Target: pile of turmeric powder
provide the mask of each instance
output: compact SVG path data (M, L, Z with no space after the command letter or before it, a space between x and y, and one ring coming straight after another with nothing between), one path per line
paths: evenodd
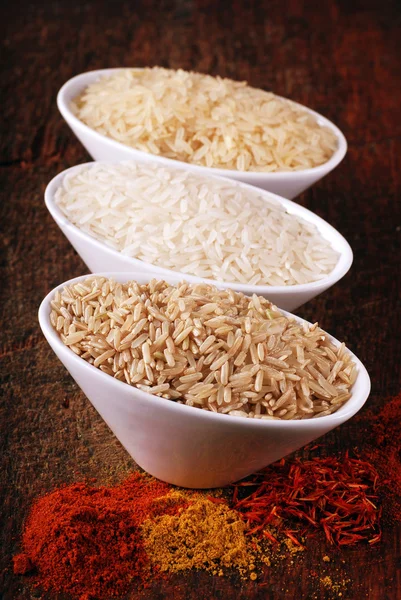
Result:
M151 561L162 572L177 572L193 568L207 570L215 574L223 575L223 568L235 568L241 575L256 579L255 566L255 555L250 549L249 540L246 535L247 527L238 512L229 508L226 502L196 494L191 500L190 504L176 514L164 514L152 519L146 520L142 526L142 534L147 554ZM176 497L178 501L180 493L176 491Z

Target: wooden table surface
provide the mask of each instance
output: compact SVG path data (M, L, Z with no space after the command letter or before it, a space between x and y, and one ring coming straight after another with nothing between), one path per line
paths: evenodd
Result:
M4 129L0 139L0 223L2 228L0 373L2 388L0 402L2 507L0 549L2 553L0 595L4 600L57 597L31 589L29 581L11 574L10 558L19 548L19 533L32 498L61 484L96 476L99 482L115 482L136 467L51 351L40 332L36 316L40 301L54 285L88 271L46 211L42 196L47 182L63 169L88 160L88 155L66 126L56 108L56 92L67 79L83 71L108 67L157 65L195 70L241 79L312 107L334 121L344 131L349 143L349 153L337 170L297 200L330 222L349 240L355 255L351 271L338 285L297 311L303 318L316 321L350 346L365 363L372 379L372 392L366 407L378 407L386 397L401 390L401 287L400 266L401 210L400 193L401 175L400 62L401 14L396 2L364 0L323 2L180 0L172 1L43 0L39 3L17 0L2 5L2 76L0 80ZM340 597L321 583L324 574L341 583L342 600L395 600L401 598L400 524L385 528L383 542L375 548L362 546L339 553L321 543L314 543L294 565L285 560L262 576L265 586L195 572L151 585L146 592L133 591L129 598L226 599L257 599L320 600ZM352 420L323 439L330 453L361 446L363 420ZM326 553L332 557L331 564L321 561Z

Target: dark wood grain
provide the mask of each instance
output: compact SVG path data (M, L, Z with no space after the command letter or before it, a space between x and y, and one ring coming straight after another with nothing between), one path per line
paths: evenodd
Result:
M297 200L332 223L349 241L356 257L351 271L338 285L299 310L300 316L318 321L339 339L345 339L366 365L372 377L372 392L366 407L379 407L385 397L401 389L401 277L400 268L401 212L400 191L401 177L400 60L401 14L396 2L333 0L329 2L265 1L235 1L228 3L205 0L150 1L65 0L34 2L18 0L3 5L1 17L2 73L0 84L4 122L0 140L1 312L0 374L2 387L0 403L0 435L2 470L1 569L0 591L4 600L25 600L41 596L24 579L12 576L9 559L19 549L19 533L32 499L61 483L95 476L100 483L118 481L135 466L53 354L39 331L36 315L39 302L54 285L87 270L45 210L43 199L45 185L57 172L89 158L63 122L54 103L58 89L68 78L85 70L108 67L158 65L191 69L237 78L309 105L337 123L349 141L349 154L337 170ZM338 553L317 541L294 565L285 560L263 574L264 585L195 573L154 584L144 593L133 590L130 598L166 599L252 599L325 600L337 595L321 585L320 576L331 575L334 581L344 581L341 600L394 600L401 599L400 524L385 529L383 543L375 549L363 547ZM361 420L354 419L325 437L324 442L332 452L363 445L363 410ZM324 553L333 557L330 565L321 561Z

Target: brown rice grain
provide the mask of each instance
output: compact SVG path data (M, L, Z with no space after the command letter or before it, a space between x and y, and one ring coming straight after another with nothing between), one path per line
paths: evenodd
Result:
M262 419L305 419L332 414L351 397L350 389L357 376L357 370L344 346L336 347L329 342L325 333L315 324L309 327L283 316L278 309L261 297L256 301L232 290L220 290L203 283L172 286L162 281L154 280L148 284L117 284L104 278L89 278L81 285L71 286L55 297L51 304L50 321L62 340L72 351L108 375L155 395L206 410L228 415ZM90 311L83 300L86 295L91 300ZM168 320L175 314L180 299L180 308L172 323Z

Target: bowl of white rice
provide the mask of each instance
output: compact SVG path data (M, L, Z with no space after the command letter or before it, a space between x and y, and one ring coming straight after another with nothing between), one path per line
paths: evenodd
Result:
M140 466L155 477L176 485L193 488L220 487L238 480L292 452L348 420L361 408L369 395L370 381L364 366L352 352L320 328L276 307L262 297L248 297L232 290L222 290L205 283L190 283L177 276L155 279L153 274L135 273L108 273L81 276L61 284L47 295L39 309L40 326L50 346L125 448Z
M60 112L75 134L95 160L145 160L167 165L185 166L199 173L221 175L260 187L288 198L293 198L333 170L344 158L347 148L345 137L335 125L319 114L299 104L266 91L249 86L245 83L203 74L155 67L142 69L105 69L81 74L68 81L59 92L57 101Z
M297 204L255 187L225 178L205 175L154 163L130 161L115 164L98 162L80 165L62 172L51 181L45 192L45 202L53 218L92 272L108 269L118 272L142 271L162 274L184 274L189 281L204 281L250 295L257 294L265 297L286 310L293 310L327 289L341 278L350 268L353 258L351 248L341 234L318 216Z

